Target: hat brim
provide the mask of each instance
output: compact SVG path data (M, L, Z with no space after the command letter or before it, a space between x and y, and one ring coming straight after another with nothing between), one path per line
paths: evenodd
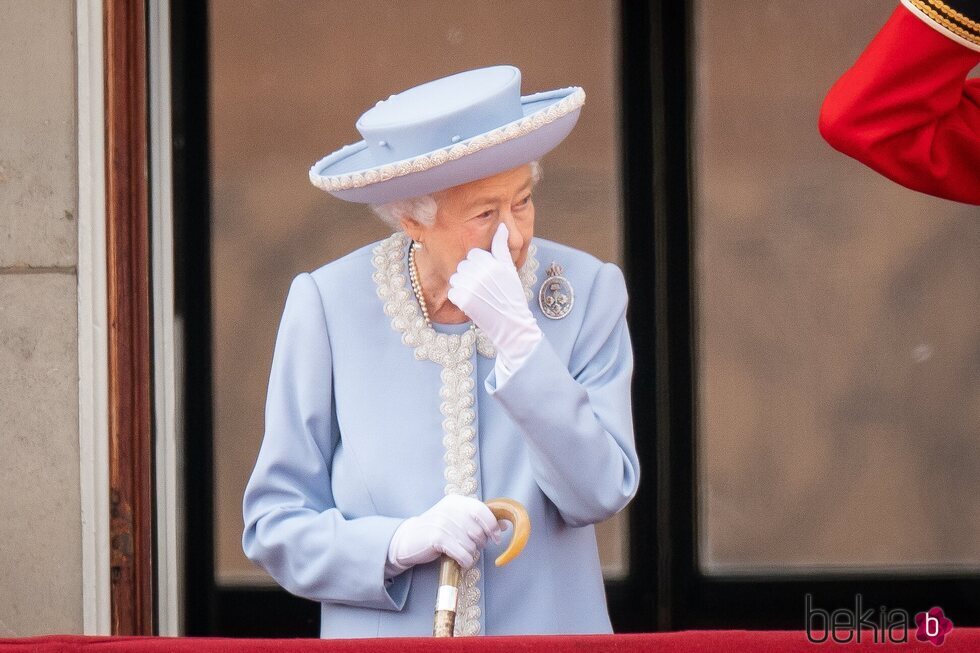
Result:
M496 174L538 159L555 147L571 132L577 121L586 95L581 88L574 87L522 97L523 118L488 132L462 141L450 147L429 152L410 159L377 166L373 164L365 140L349 145L318 161L310 170L310 180L316 186L343 200L360 203L378 204L431 193Z

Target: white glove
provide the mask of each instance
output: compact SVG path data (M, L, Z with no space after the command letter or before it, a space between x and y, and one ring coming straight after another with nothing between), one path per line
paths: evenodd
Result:
M396 576L412 566L433 561L444 553L452 558L464 568L472 566L478 551L484 547L489 537L497 543L501 541L501 525L486 504L476 499L460 495L447 495L431 508L417 517L408 518L396 529L389 545L388 558L385 568L386 579Z
M507 245L508 228L501 222L491 243L491 252L477 248L472 249L450 278L449 300L459 308L486 334L497 349L498 384L502 382L499 367L503 364L505 377L517 370L530 355L542 337L542 333L528 306L523 286Z

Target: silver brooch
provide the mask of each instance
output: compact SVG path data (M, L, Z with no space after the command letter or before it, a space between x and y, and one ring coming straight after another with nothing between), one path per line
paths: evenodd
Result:
M539 305L543 314L550 319L557 320L566 317L570 312L574 302L574 291L568 280L562 274L564 269L557 263L553 261L546 271L548 276L542 284L539 291Z

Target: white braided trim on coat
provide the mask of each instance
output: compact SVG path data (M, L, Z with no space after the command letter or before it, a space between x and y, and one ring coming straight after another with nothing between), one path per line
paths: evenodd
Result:
M410 239L402 232L397 232L378 244L371 253L378 296L384 301L384 313L390 317L392 328L402 334L402 343L413 348L416 360L429 360L442 366L440 391L444 453L445 495L456 494L477 498L477 470L474 420L475 388L473 357L474 349L487 358L495 356L495 348L480 330L469 329L460 334L438 333L426 323L414 294L407 285L407 256ZM482 556L478 552L473 566L461 574L458 590L457 617L454 632L456 636L476 636L481 632L480 587L480 571L476 564ZM536 247L532 244L529 248L527 259L519 272L527 300L532 297L538 263L535 255Z

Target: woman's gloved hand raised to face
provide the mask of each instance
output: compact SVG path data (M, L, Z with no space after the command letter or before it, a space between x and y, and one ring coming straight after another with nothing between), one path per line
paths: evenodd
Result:
M501 542L501 525L486 504L476 499L460 495L447 495L431 508L417 517L408 518L396 529L389 545L388 558L385 568L385 577L390 578L401 573L414 565L430 562L445 554L452 558L464 568L469 568L474 563L476 555L485 545L489 537L497 543Z
M497 349L497 364L503 364L505 374L514 373L530 355L542 337L542 333L530 310L523 286L508 247L508 229L502 222L493 237L490 252L476 248L472 249L449 280L448 299L459 308L486 334Z

